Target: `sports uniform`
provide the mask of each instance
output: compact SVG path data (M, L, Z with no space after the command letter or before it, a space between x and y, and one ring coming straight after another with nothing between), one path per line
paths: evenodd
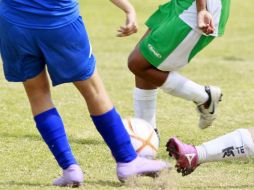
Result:
M46 65L52 81L53 85L69 82L84 80L90 77L93 73L95 66L95 59L93 55L85 27L79 13L79 6L76 0L43 1L29 0L2 0L0 4L0 36L1 40L0 46L3 62L5 76L8 81L18 82L25 81L38 75L44 69Z
M194 56L214 39L214 37L223 35L229 14L230 0L207 0L207 9L213 16L215 24L215 32L209 36L204 35L197 25L197 15L196 0L173 0L161 6L160 6L158 10L150 17L146 23L151 31L140 43L140 50L143 56L147 59L149 63L161 70L166 71L174 71L179 69L188 63Z
M158 10L153 13L146 23L149 29L131 54L128 61L128 65L130 69L136 76L135 81L136 87L133 92L134 102L134 108L135 116L146 120L158 131L156 125L156 112L157 88L161 89L168 94L194 102L200 115L199 124L200 129L204 129L211 125L217 116L216 110L222 96L222 92L220 88L215 86L207 86L201 85L179 74L178 70L188 64L192 58L212 41L215 37L223 35L229 15L230 5L230 0L206 0L206 10L198 13L196 4L200 5L200 1L192 0L172 0L169 2L160 6ZM209 35L204 34L198 27L198 22L202 24L202 20L206 24L213 25L214 29L213 33ZM214 26L212 23L214 20ZM200 19L198 20L199 15Z

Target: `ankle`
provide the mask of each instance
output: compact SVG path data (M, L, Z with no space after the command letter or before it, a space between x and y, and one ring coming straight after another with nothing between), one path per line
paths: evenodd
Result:
M206 158L206 151L204 146L202 145L198 146L195 146L195 148L197 152L197 157L198 161L197 159L198 164L200 164L204 162L205 162Z

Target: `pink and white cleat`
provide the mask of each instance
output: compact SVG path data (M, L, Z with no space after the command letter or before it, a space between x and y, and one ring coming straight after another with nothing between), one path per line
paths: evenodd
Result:
M129 177L137 175L154 177L154 178L159 176L159 174L162 170L169 169L171 168L169 164L163 161L159 160L153 160L142 157L137 156L137 158L132 161L128 163L117 163L117 174L118 178L121 182L125 182Z
M58 186L64 187L62 186L74 187L72 188L78 187L83 183L84 179L83 173L79 165L75 164L71 165L67 168L68 169L63 170L63 174L60 178L56 179L53 183L53 185Z
M174 157L176 159L176 163L175 167L177 168L177 172L180 173L182 173L183 176L185 176L193 172L199 165L198 160L198 156L196 148L192 145L185 144L181 142L181 141L174 137L169 139L166 145L170 157Z

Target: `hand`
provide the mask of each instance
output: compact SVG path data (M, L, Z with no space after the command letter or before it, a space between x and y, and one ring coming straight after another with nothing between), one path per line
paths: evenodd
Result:
M118 32L117 36L120 37L125 37L137 32L138 31L136 15L135 11L134 10L127 13L126 14L126 22L125 26L122 26L117 30Z
M198 27L207 35L214 33L215 29L214 25L214 21L212 15L206 10L202 10L198 12Z

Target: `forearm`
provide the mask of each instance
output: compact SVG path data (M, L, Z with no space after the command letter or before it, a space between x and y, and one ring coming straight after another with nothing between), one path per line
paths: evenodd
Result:
M135 13L135 10L131 3L127 0L111 0L111 2L115 4L115 5L121 9L126 13L129 13L134 11Z
M207 6L206 1L207 0L196 0L197 10L199 12L203 10L206 10L206 4Z

